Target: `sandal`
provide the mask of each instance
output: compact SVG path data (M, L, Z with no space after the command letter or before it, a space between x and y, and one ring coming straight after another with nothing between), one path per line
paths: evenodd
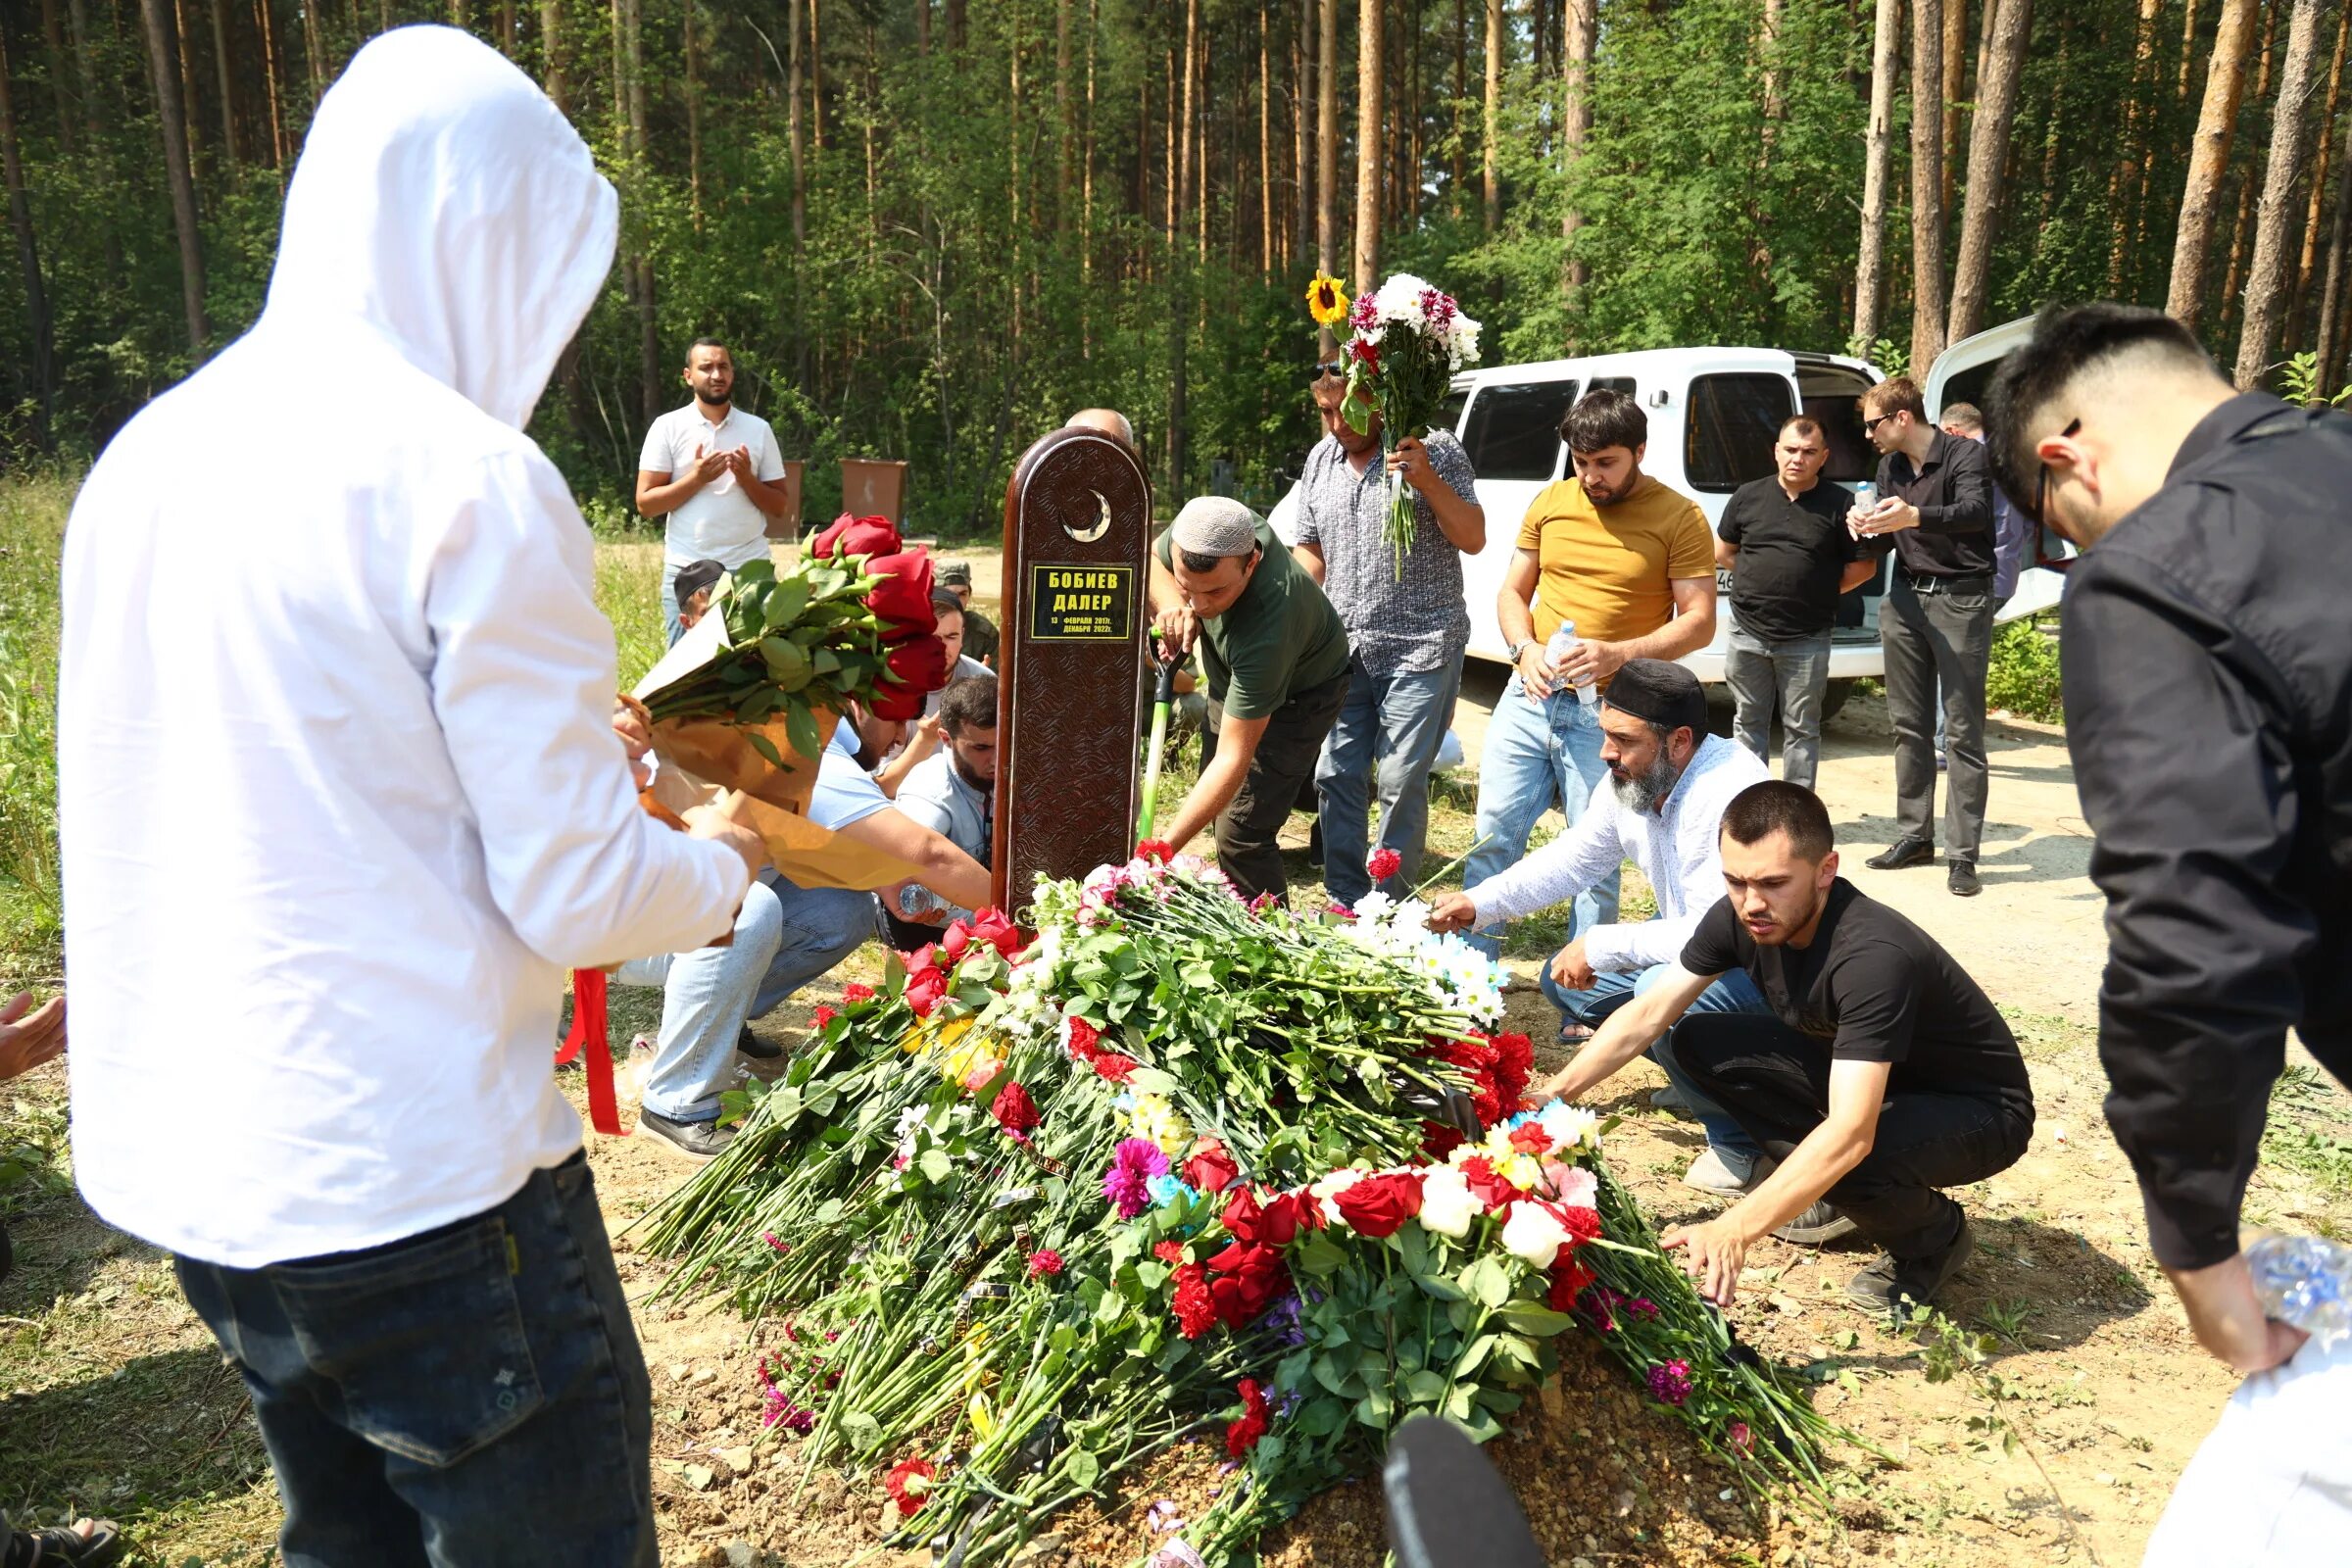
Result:
M76 1526L14 1532L0 1560L9 1568L49 1568L53 1563L63 1568L102 1568L116 1561L122 1544L115 1522L82 1520ZM86 1536L78 1526L89 1526Z
M1592 1038L1595 1031L1589 1027L1573 1023L1563 1023L1559 1029L1557 1039L1561 1045L1579 1045Z

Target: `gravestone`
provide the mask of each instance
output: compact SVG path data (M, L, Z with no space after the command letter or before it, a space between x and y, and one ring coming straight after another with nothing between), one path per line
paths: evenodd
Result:
M1150 482L1137 453L1124 442L1092 428L1069 427L1043 436L1021 457L1006 492L1000 660L999 772L993 861L997 906L1014 909L1029 903L1037 874L1076 878L1106 862L1123 862L1132 855L1138 780L1138 710L1144 639L1148 632L1147 557L1151 536Z

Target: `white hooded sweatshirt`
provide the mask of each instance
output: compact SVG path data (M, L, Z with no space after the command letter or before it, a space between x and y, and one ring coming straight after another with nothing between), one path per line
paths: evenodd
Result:
M615 687L614 636L592 601L592 542L560 474L520 428L602 284L613 251L617 200L577 135L531 82L491 49L447 27L409 27L365 47L320 105L287 196L281 245L265 311L253 330L128 423L87 477L65 541L59 750L74 1163L86 1199L108 1221L175 1252L235 1268L372 1247L489 1209L580 1146L581 1130L551 1073L564 970L700 946L727 930L748 879L734 850L662 827L640 812L610 717Z

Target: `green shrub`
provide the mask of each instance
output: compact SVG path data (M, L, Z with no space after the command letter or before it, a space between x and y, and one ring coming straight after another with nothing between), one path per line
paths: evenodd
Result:
M1987 686L1987 706L2033 719L2055 722L2063 720L2059 644L2054 627L2045 628L2036 616L2017 619L1998 629L1991 648Z

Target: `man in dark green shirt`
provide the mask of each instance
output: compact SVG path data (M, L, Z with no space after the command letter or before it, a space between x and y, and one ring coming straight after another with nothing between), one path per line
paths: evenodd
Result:
M1348 646L1338 616L1321 590L1248 508L1227 498L1203 497L1190 501L1155 544L1150 583L1155 628L1163 646L1185 652L1198 642L1219 741L1215 757L1168 826L1167 843L1180 849L1213 820L1218 864L1244 898L1288 891L1276 836L1313 766L1348 689Z

